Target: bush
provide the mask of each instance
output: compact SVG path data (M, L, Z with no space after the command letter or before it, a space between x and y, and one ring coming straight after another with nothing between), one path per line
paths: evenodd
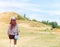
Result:
M57 28L58 26L57 22L52 22L50 23L52 27L53 28Z
M60 26L56 23L58 22L54 22L42 21L43 24L44 22L44 24L52 26L52 28L60 28Z
M50 22L46 21L43 21L41 22L47 25L50 25Z
M19 15L17 16L17 20L25 20L25 18Z
M37 20L33 19L31 20L37 22L39 22Z

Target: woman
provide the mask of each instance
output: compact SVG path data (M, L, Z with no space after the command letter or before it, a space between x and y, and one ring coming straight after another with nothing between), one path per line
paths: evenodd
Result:
M14 17L12 17L11 20L8 30L8 34L10 41L10 47L12 47L11 39L12 40L13 38L14 42L14 47L16 47L17 40L19 35L18 26L16 22L16 18Z

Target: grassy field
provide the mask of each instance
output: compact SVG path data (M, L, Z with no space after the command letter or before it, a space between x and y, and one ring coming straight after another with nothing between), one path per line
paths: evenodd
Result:
M20 35L20 39L18 40L17 47L60 47L60 36L59 32L55 32L53 31L55 33L51 33L53 32L48 30L44 31L45 30L42 31L40 30L36 27L30 27L28 24L22 23L20 25L19 23ZM9 47L9 41L7 33L8 29L8 24L0 23L0 47ZM40 28L40 27L39 26L39 28ZM32 28L33 28L33 29L32 30Z

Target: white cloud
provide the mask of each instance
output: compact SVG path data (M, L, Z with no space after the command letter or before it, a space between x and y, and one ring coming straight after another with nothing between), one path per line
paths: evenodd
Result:
M39 13L37 12L47 13L51 15L60 15L60 11L50 10L43 10L39 7L41 6L43 5L41 5L30 3L23 3L19 2L21 3L17 2L13 2L5 1L0 1L0 8L6 9L7 8L13 8L14 7L22 9L22 11L26 10L34 12L35 12ZM21 0L24 1L30 1L28 0ZM56 4L57 7L58 6L60 6L60 5ZM54 5L51 6L55 6L55 3ZM19 10L18 9L18 11L19 11Z
M30 3L26 3L14 2L7 2L9 1L2 2L1 0L0 4L0 8L4 7L2 8L8 7L12 7L23 8L21 9L25 8L23 9L28 8L33 8L38 6L39 5Z
M0 7L14 7L23 6L24 4L21 5L20 3L14 2L15 3L11 2L0 2Z
M28 0L21 0L24 2L30 1Z
M46 12L50 15L54 15L52 16L56 15L60 15L60 11L52 10L48 10L50 11L44 11Z
M0 9L13 8L13 7L18 8L19 8L23 11L24 10L36 12L40 12L41 10L36 7L39 7L40 5L32 3L25 3L23 2L28 2L30 0L21 0L21 2L15 1L16 2L11 1L13 2L9 1L0 1ZM19 11L19 10L18 9L18 11Z
M55 3L50 6L54 7L60 7L60 3Z

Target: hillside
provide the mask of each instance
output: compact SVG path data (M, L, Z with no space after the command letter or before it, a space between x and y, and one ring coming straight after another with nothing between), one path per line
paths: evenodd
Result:
M9 23L12 16L14 16L18 19L17 20L18 25L19 23L25 26L30 26L28 27L33 28L33 26L35 30L36 29L38 28L38 30L43 30L41 29L47 30L45 29L50 29L52 27L45 25L45 24L33 21L30 21L23 17L21 15L14 12L2 12L4 13L0 13L0 24L1 22L4 23Z
M4 22L5 23L10 21L11 17L13 17L13 16L17 18L26 19L24 18L18 14L14 12L3 12L1 13L0 14L0 22Z

